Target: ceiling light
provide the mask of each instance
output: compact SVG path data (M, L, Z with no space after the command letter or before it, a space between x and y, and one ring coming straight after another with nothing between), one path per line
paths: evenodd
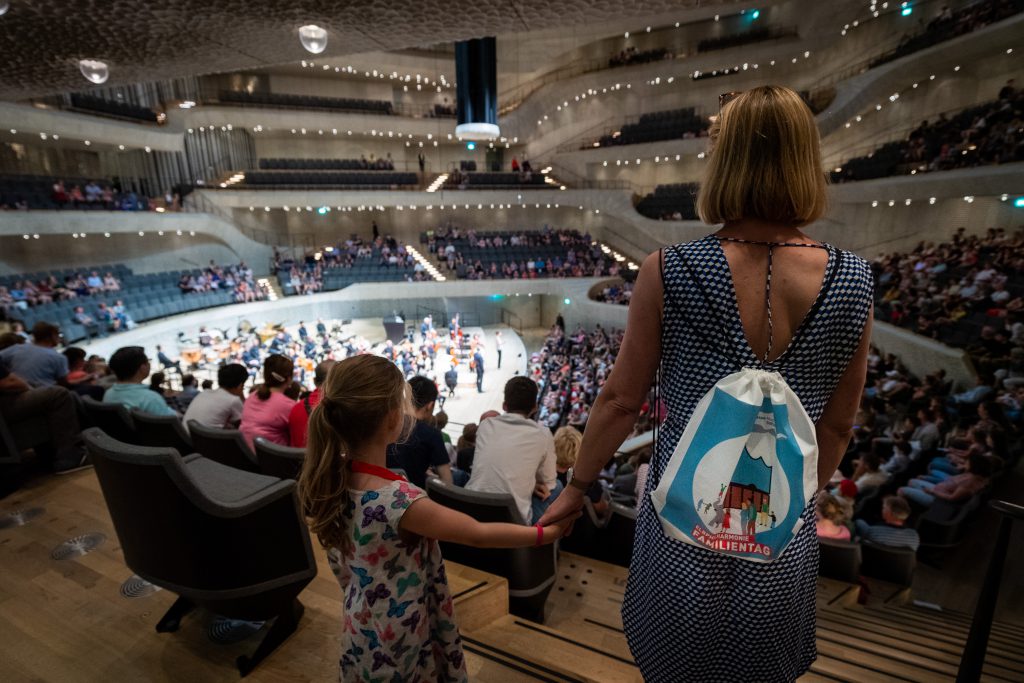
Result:
M83 59L78 62L82 74L86 79L95 84L101 84L106 82L109 77L109 69L107 64L102 61L90 59Z
M316 25L311 24L299 27L299 34L300 40L304 48L309 52L313 54L320 54L326 49L328 36L326 29L320 27Z
M9 9L9 2L0 2L0 16L2 16L6 14Z

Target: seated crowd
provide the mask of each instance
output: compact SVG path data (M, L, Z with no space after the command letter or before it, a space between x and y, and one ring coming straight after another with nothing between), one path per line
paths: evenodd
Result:
M590 277L615 276L621 271L616 261L605 254L589 235L575 230L555 230L548 226L539 231L505 231L485 232L472 229L464 231L450 225L428 233L420 239L426 244L426 250L459 279L483 280L488 279L530 279L550 277Z
M380 235L375 222L374 231L378 235L369 242L354 234L347 239L324 247L319 251L308 250L301 261L275 250L274 268L285 295L312 294L321 291L334 291L359 282L397 281L416 282L433 280L422 265L416 261L411 253L391 235Z
M948 242L922 243L909 252L885 254L872 263L876 276L876 318L968 351L977 369L986 377L998 368L1009 368L1014 373L1022 371L1019 354L1014 361L1013 350L1024 348L1024 231L1008 235L1001 229L989 229L985 235L969 235L961 227Z
M114 182L91 179L76 179L66 183L64 179L39 176L17 176L10 175L0 177L0 210L61 209L80 209L138 211L150 211L154 210L181 211L182 199L180 191L168 189L163 198L153 198L131 190L122 190Z
M266 296L264 289L257 283L252 269L243 261L236 265L221 266L211 260L207 267L197 272L183 272L180 277L177 286L181 293L186 295L204 293L215 291L230 291L235 302L242 303L263 300Z
M657 48L641 51L634 46L630 46L610 56L608 64L610 68L642 64L674 58L673 52L666 48Z
M631 300L634 282L611 283L595 295L595 300L601 302L628 306Z
M843 182L893 176L1024 161L1024 137L1021 133L1024 128L1024 93L1015 87L1013 78L1001 89L997 100L965 109L951 117L941 114L933 121L925 120L903 140L888 143L868 155L847 160L838 171L831 173L832 182Z
M873 68L956 37L972 32L984 26L1000 21L1024 10L1024 4L1019 0L980 0L969 4L954 12L947 4L941 6L922 32L912 36L906 33L902 36L896 49L872 61L869 68Z

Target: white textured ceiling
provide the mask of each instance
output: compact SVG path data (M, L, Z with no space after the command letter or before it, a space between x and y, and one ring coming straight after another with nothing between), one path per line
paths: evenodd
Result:
M110 85L237 70L293 62L308 57L297 37L298 26L316 22L330 31L328 49L320 58L372 51L393 50L477 37L576 26L672 12L676 14L699 7L733 4L733 0L465 0L11 0L9 12L0 18L0 99L12 100L51 93L85 89L89 85L78 72L77 63L80 58L102 59L111 65Z

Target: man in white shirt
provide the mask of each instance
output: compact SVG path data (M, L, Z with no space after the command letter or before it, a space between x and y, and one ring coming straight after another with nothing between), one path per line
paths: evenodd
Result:
M507 382L504 391L504 415L486 420L478 427L472 474L465 488L479 492L512 494L524 523L535 523L561 491L562 486L557 477L554 440L550 431L532 419L537 407L538 387L534 381L518 375Z
M199 393L192 399L184 416L183 423L187 429L190 421L194 420L205 426L221 429L236 429L241 419L243 404L242 396L245 382L250 378L247 369L241 364L230 364L220 368L218 372L218 389Z

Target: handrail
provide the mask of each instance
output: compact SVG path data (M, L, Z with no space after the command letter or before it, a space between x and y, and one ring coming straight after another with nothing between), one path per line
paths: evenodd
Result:
M502 323L507 325L521 335L523 330L522 319L518 315L507 309L503 308L501 310L501 319Z
M990 507L1002 516L996 540L975 609L968 637L962 656L956 679L956 683L975 683L980 681L999 592L1000 584L1010 541L1013 522L1017 520L1024 520L1024 506L1000 500L990 502Z

